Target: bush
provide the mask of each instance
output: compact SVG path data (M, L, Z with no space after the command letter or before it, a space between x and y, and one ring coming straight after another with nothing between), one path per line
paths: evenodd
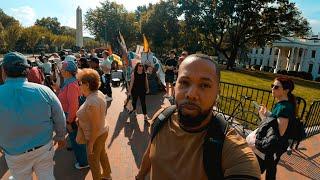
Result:
M298 72L299 77L300 77L306 80L312 80L313 78L312 74L308 72Z

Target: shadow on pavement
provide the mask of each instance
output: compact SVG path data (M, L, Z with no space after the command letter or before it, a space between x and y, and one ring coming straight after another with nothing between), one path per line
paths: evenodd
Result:
M149 126L150 126L148 122L144 122L144 126L142 131L140 128L137 119L135 115L131 115L130 118L130 122L125 127L125 136L128 137L129 142L128 143L131 147L132 153L134 157L137 167L140 167L143 155L146 149L149 142L150 135L148 130Z
M288 171L295 172L307 178L316 180L320 179L320 164L315 161L310 160L310 157L309 157L302 152L297 151L290 155L284 154L279 163L279 165L285 167Z
M121 131L125 126L128 118L129 116L128 112L124 109L123 110L120 114L119 114L115 128L109 144L108 143L108 148L110 148L113 142L119 135Z
M2 178L8 170L7 164L6 163L4 154L0 153L0 179L2 179Z
M64 149L65 150L59 150L55 152L54 161L55 161L54 172L55 178L58 180L76 180L74 179L81 180L85 180L86 177L90 169L91 168L81 169L83 170L78 170L74 167L75 159L73 152L74 151L68 151Z

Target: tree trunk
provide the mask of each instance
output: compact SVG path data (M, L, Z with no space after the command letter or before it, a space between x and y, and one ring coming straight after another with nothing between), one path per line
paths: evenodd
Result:
M227 70L234 70L235 60L237 56L237 51L232 51L230 57L228 59L227 66Z

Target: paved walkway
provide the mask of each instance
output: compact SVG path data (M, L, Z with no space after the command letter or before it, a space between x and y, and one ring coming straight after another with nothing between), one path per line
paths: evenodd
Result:
M137 117L131 116L125 111L123 111L123 102L125 98L124 90L122 93L121 88L113 88L113 95L114 98L108 111L106 120L110 128L110 132L106 146L112 169L112 176L114 180L133 180L136 174L149 138L149 134L147 130L149 128L149 124L144 123L142 114L138 104L138 113ZM320 180L320 135L317 135L301 144L298 152L294 152L291 156L285 155L282 158L278 167L277 179L283 180L308 179ZM74 168L74 157L72 153L66 150L56 151L55 160L55 175L57 180L91 180L91 173L88 169L79 171ZM147 96L147 108L149 116L151 117L155 111L161 107L161 105L170 103L168 101L162 98L162 94ZM10 175L4 159L4 155L0 154L0 179L7 180Z

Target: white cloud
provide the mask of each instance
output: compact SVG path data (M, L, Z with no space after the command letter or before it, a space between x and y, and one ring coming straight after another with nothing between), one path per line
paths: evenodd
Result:
M8 14L19 20L22 25L25 26L29 26L33 25L36 19L36 14L34 10L34 9L29 6L20 6L22 7L15 8L11 8Z
M309 20L310 24L311 28L312 28L313 34L317 34L320 33L320 20L316 19L311 19Z

